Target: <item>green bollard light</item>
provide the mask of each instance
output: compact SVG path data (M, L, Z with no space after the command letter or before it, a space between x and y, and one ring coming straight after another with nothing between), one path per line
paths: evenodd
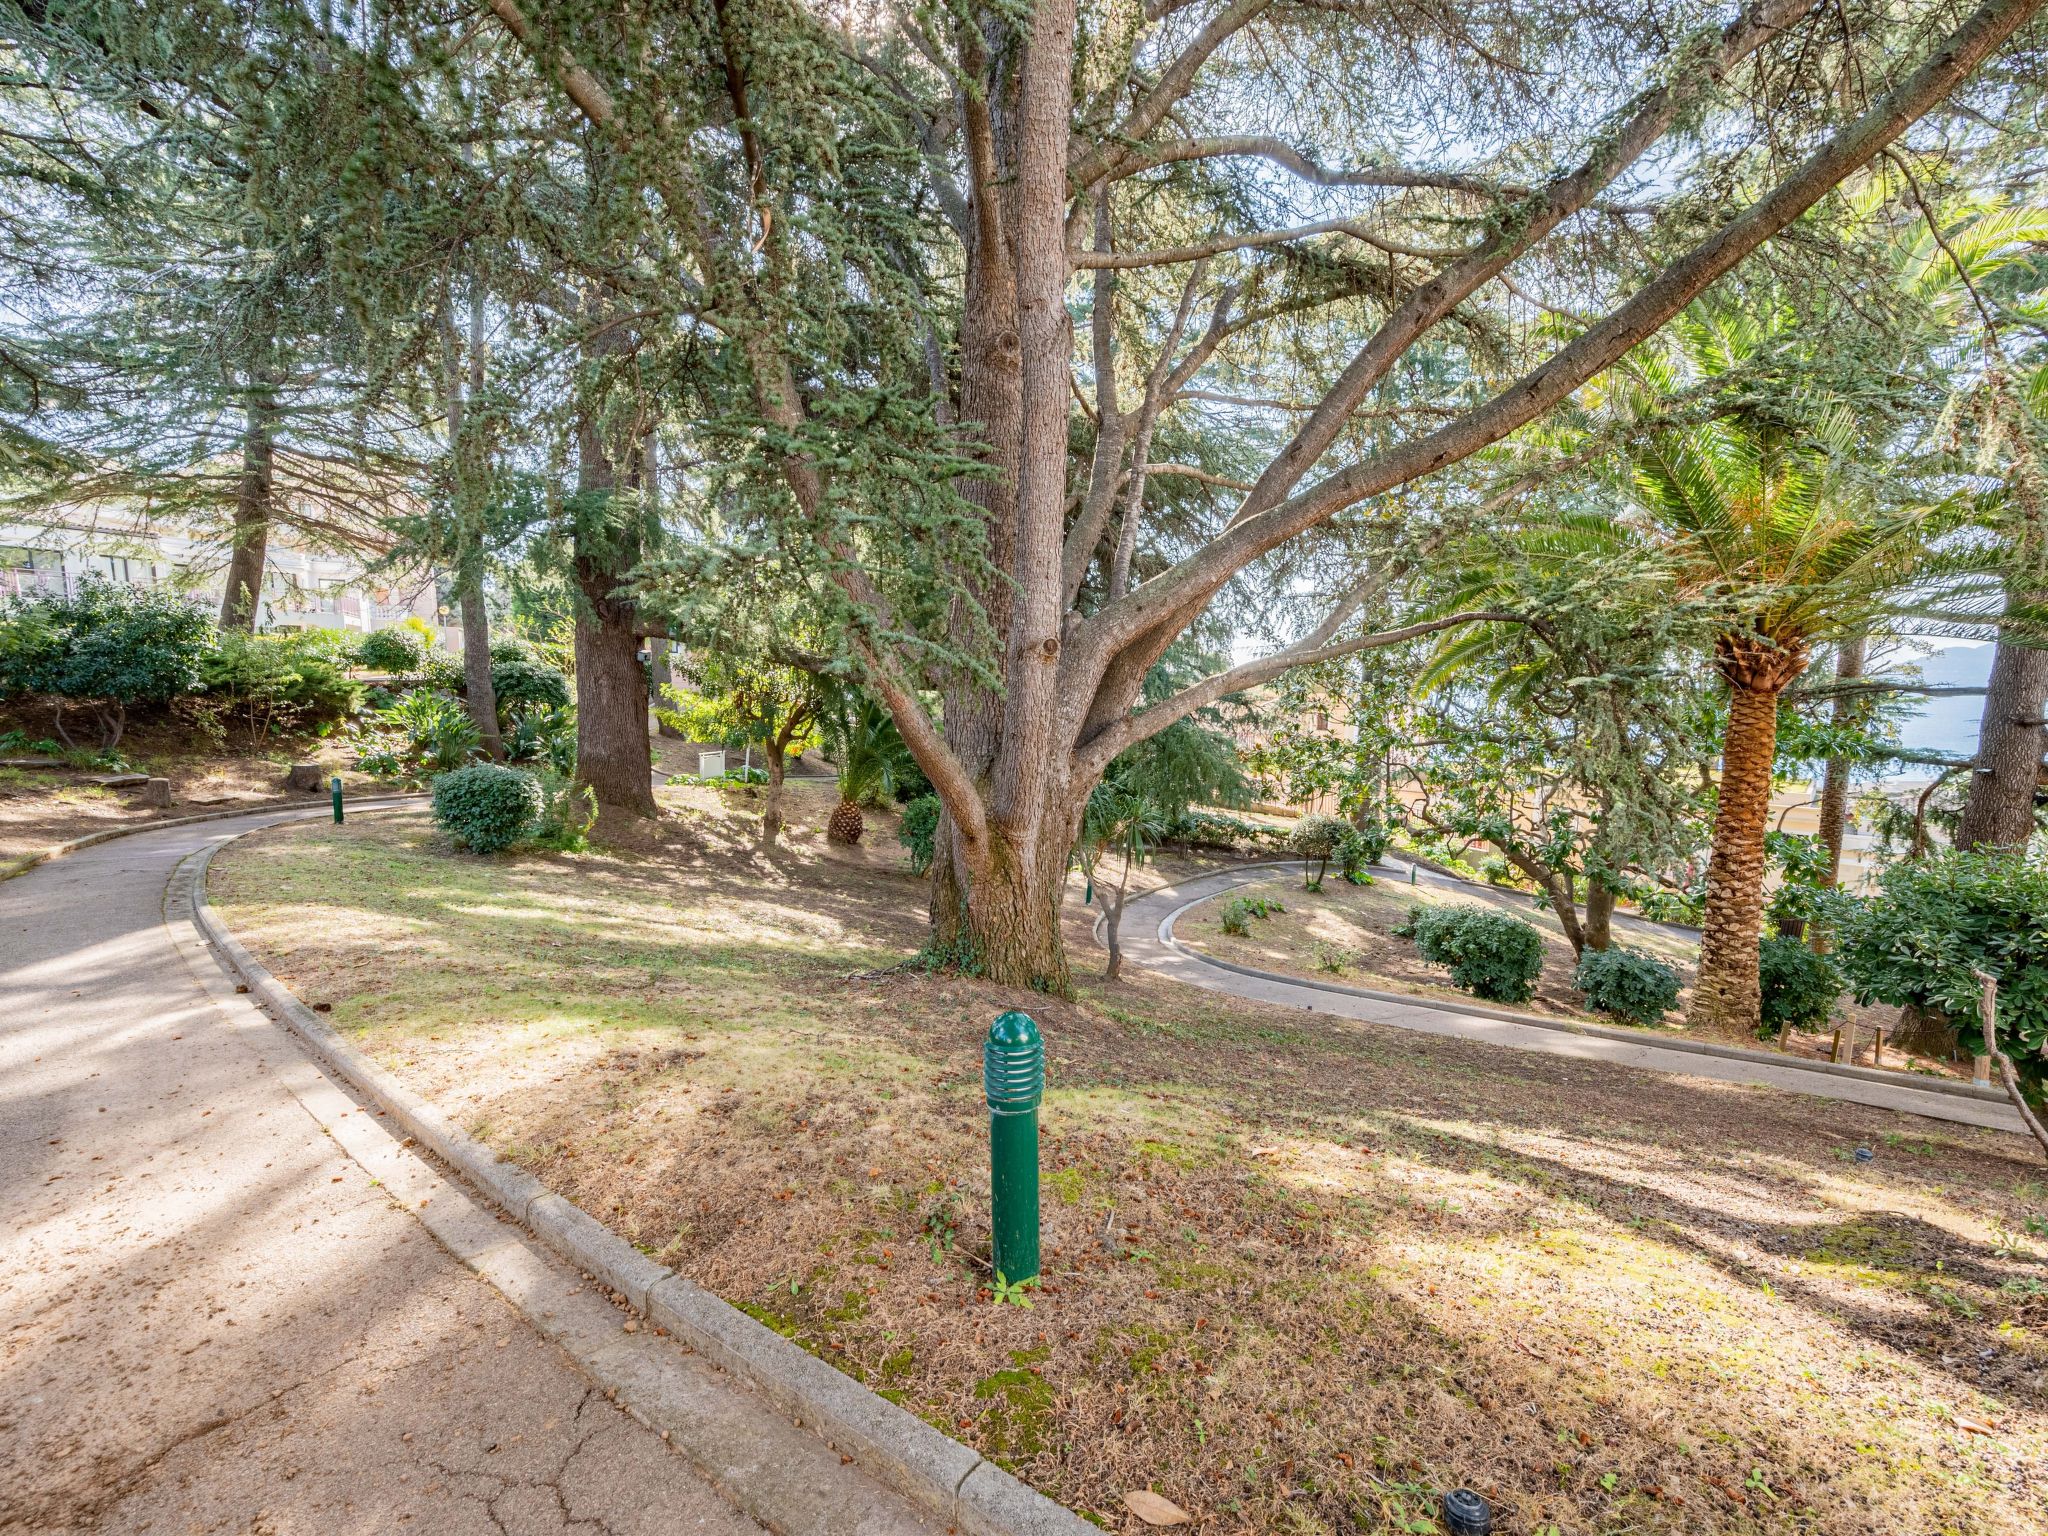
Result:
M991 1026L984 1048L984 1082L990 1113L990 1156L994 1266L1002 1284L1012 1287L1037 1279L1040 1269L1038 1114L1044 1087L1043 1043L1037 1025L1027 1014L1014 1010L1000 1015Z
M343 791L342 779L338 774L331 778L331 793L333 813L333 819L336 824L342 824L344 820Z

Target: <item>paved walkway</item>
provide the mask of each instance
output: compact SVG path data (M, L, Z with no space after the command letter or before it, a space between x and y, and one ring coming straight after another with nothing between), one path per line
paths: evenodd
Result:
M1455 1009L1364 996L1311 982L1251 975L1227 968L1172 939L1174 917L1195 904L1235 887L1273 878L1280 870L1267 864L1202 876L1132 899L1123 917L1120 936L1126 960L1188 984L1250 1000L1310 1010L1424 1033L1476 1040L1517 1049L1675 1074L1760 1085L1960 1123L2026 1133L2016 1113L2005 1103L1917 1088L1903 1074L1896 1083L1815 1071L1763 1059L1702 1054L1570 1029L1520 1023Z
M332 1536L759 1533L653 1433L609 1403L560 1351L447 1251L327 1135L307 1105L343 1115L349 1108L285 1033L250 1008L222 1007L173 942L162 913L166 877L193 850L280 817L262 815L132 836L84 851L0 885L0 1420L0 1532L70 1533L217 1532Z

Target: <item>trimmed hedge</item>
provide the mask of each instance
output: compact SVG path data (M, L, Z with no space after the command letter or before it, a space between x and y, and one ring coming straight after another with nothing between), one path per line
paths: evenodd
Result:
M538 780L530 773L492 763L475 763L438 776L432 784L432 810L436 823L475 853L487 855L504 850L527 836L543 813L543 794Z
M1615 947L1602 951L1586 951L1574 973L1573 981L1592 1010L1645 1026L1657 1024L1676 1003L1681 989L1680 977L1672 967L1638 952Z
M1484 1000L1519 1004L1530 998L1544 961L1544 939L1532 925L1502 913L1464 906L1412 908L1408 923L1400 931L1411 937L1425 960L1449 968L1454 984Z

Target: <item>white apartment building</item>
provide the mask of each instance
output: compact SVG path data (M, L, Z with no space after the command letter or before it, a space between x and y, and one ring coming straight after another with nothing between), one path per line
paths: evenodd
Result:
M177 531L139 526L139 522L102 513L87 519L54 518L33 523L0 521L0 598L46 591L75 592L81 582L93 577L142 586L173 585L217 610L225 584L225 559L218 540L200 540ZM256 620L259 631L332 627L360 633L391 626L415 616L434 629L445 649L460 651L461 627L438 581L432 575L396 585L388 575L369 576L355 557L311 550L294 543L286 529L271 530Z

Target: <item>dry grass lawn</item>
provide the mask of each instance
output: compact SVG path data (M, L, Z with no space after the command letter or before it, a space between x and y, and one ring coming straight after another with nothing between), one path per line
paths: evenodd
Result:
M458 1121L654 1254L1109 1528L1136 1529L1118 1494L1148 1485L1190 1510L1203 1533L1431 1531L1433 1493L1466 1482L1493 1497L1502 1533L1826 1533L1830 1536L2033 1536L2048 1525L2048 1183L2024 1140L1761 1090L1624 1071L1240 1003L1140 975L1050 1001L905 966L920 942L923 894L882 825L851 855L823 846L824 790L795 791L799 838L773 855L754 846L739 803L685 790L664 847L637 855L463 857L419 815L284 827L242 841L214 864L213 899L268 965ZM977 1047L993 1013L1019 1003L1039 1016L1049 1042L1051 1088L1044 1120L1046 1285L1028 1310L987 1300L986 1133ZM1084 909L1068 904L1075 958L1092 969Z

